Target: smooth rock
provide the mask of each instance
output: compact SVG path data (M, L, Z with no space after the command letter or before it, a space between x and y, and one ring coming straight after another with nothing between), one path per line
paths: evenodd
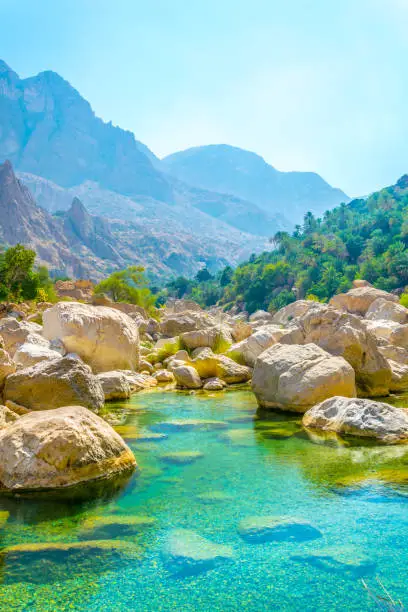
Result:
M0 432L0 481L2 488L11 491L33 490L65 487L96 479L112 477L136 466L135 458L120 436L102 419L82 406L67 406L53 410L34 412L23 416Z
M371 305L379 298L397 303L399 298L395 295L371 286L362 286L352 289L346 293L340 294L333 296L329 302L329 305L339 310L343 310L355 315L365 316Z
M104 393L105 401L120 399L126 399L130 397L131 393L131 386L127 376L121 371L113 371L109 372L105 372L101 373L96 376L102 387Z
M277 408L299 412L305 412L307 408L324 399L341 394L349 397L356 395L354 370L342 357L334 357L319 347L313 344L301 345L290 345L276 344L260 355L256 362L253 374L252 387L260 407Z
M75 352L96 372L114 371L122 369L137 370L139 363L139 337L137 325L129 316L115 309L102 306L94 306L71 302L61 302L44 312L43 317L44 326L43 331L44 337L51 341L60 338L68 352Z
M79 360L68 357L64 357L51 361L42 361L31 367L22 369L15 373L8 376L5 383L3 394L5 400L10 400L31 410L47 410L63 406L76 405L81 405L92 410L98 411L104 405L104 395L102 387L99 381L88 366Z
M158 383L173 383L175 380L174 374L171 372L167 370L162 369L157 371L154 376L156 379Z
M364 399L337 397L333 397L311 408L303 417L303 426L335 432L339 434L346 434L377 439L385 443L393 443L404 442L408 440L408 410L395 407L385 403Z
M197 389L202 387L202 382L198 373L196 369L191 366L183 365L181 366L175 367L172 371L176 381L177 385L182 388L193 389Z
M274 314L272 319L272 323L277 325L286 326L290 325L298 319L312 310L318 311L323 306L317 302L310 300L296 300L281 309Z
M203 389L209 391L216 391L223 390L227 385L227 383L226 383L220 379L215 377L211 378L209 378L204 381Z
M217 350L219 352L223 352L230 347L233 341L230 328L224 325L223 326L219 326L188 332L181 334L181 338L183 345L187 347L187 349L192 350L201 347L209 347L213 350Z
M340 312L326 306L316 311L312 310L298 321L292 332L281 338L281 343L296 344L314 343L332 355L341 356L350 363L356 374L356 381L360 395L371 396L384 396L388 394L391 381L391 370L386 360L379 351L376 339L366 328L366 323L354 315Z
M384 320L393 321L402 324L408 323L408 309L399 304L384 298L378 298L373 302L372 302L366 313L365 318L371 320Z

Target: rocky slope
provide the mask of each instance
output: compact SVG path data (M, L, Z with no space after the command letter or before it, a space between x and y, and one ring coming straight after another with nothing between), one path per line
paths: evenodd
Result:
M177 274L193 274L203 265L215 268L249 254L245 249L245 237L248 249L262 246L258 239L237 231L224 231L223 238L220 244L197 214L195 230L202 228L202 238L193 235L171 219L171 206L169 206L169 220L164 223L162 218L150 223L142 218L136 222L106 219L89 213L84 205L78 198L70 199L68 208L54 216L37 205L27 187L16 177L11 164L7 161L0 168L0 243L11 245L21 243L34 249L37 253L39 262L47 265L54 273L97 280L114 270L123 268L131 264L145 265L152 278ZM71 197L72 193L64 192L64 196Z
M168 156L162 161L162 165L169 173L190 184L222 193L230 194L253 202L271 215L284 211L287 218L293 223L301 222L305 213L311 211L318 215L342 202L349 202L348 196L339 189L334 189L317 174L310 172L281 172L265 162L263 158L249 151L227 145L211 145L191 148Z

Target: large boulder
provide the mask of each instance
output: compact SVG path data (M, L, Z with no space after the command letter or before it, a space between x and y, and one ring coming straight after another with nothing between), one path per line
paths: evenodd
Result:
M41 361L48 361L60 358L61 357L60 353L46 346L39 344L25 343L17 349L14 355L13 361L19 366L24 368L32 366Z
M359 394L367 396L383 396L388 394L391 380L391 371L386 359L380 354L375 337L367 329L364 321L353 315L335 310L329 307L316 311L312 310L302 317L293 331L282 337L280 343L296 344L313 343L319 346L332 355L341 356L348 361L355 371Z
M294 322L301 317L307 313L311 310L318 310L323 306L319 303L311 300L298 300L289 304L278 311L274 314L272 319L272 323L279 325L286 326Z
M167 337L172 337L177 336L183 333L215 326L217 322L215 318L208 314L202 311L197 312L188 311L186 312L166 314L160 325L160 330L163 335Z
M202 378L206 379L215 377L219 378L228 384L234 384L248 381L251 377L251 372L249 368L239 364L228 356L224 355L214 354L209 347L195 350L191 363Z
M232 345L225 355L232 357L238 361L252 367L254 366L256 359L261 353L274 344L276 344L286 332L286 330L276 325L266 325L261 327L251 335L242 341Z
M408 323L408 309L403 306L402 305L381 297L372 302L366 313L365 317L370 320L379 320L394 321L401 324L405 324Z
M334 357L316 345L312 344L289 346L291 345L276 344L261 354L256 361L252 381L252 387L259 405L266 408L276 408L298 412L305 412L307 408L329 397L340 395L351 397L356 396L355 379L353 368L341 357Z
M6 378L3 394L5 400L10 400L31 410L46 410L74 404L79 404L97 412L104 405L104 394L100 383L89 367L81 361L75 358L67 356L50 361L43 361L31 367L22 369Z
M201 347L209 347L213 350L218 350L219 352L223 352L230 347L233 342L231 332L229 327L224 325L183 333L181 336L182 343L187 349L192 350Z
M89 364L94 372L112 371L119 369L137 370L139 363L139 337L137 324L127 315L112 308L68 302L61 302L43 313L44 328L43 333L46 338L50 340L60 339L63 343L67 352L77 353L85 362Z
M44 346L49 346L49 342L41 336L42 329L40 325L31 322L21 321L11 317L0 319L0 335L4 342L4 347L12 358L15 352L22 344L27 343L36 344Z
M398 302L398 297L395 295L371 286L364 286L351 289L346 293L333 296L328 304L339 310L343 310L355 315L365 316L371 305L379 298L393 302Z
M194 367L186 365L182 365L174 368L172 371L176 381L177 385L182 388L193 389L197 389L202 387L202 382L199 375L197 371Z
M395 407L385 403L364 399L337 397L333 397L311 408L303 417L303 426L312 428L335 432L339 434L350 434L356 436L375 438L387 443L404 442L408 440L408 410Z
M26 490L52 489L70 486L97 479L111 477L132 469L136 466L135 458L120 436L115 432L109 424L82 406L67 406L43 412L34 412L21 417L0 432L0 487L8 491L19 492Z

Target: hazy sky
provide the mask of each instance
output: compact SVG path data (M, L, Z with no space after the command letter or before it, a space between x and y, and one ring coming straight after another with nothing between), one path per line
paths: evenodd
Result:
M227 143L255 151L280 170L313 170L351 195L364 194L391 183L408 170L408 0L114 0L0 0L0 57L24 78L49 68L61 74L89 100L97 115L133 132L159 156L195 145L214 143Z

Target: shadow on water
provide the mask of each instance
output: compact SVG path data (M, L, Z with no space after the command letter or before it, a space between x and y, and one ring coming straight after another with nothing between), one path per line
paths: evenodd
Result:
M39 523L49 520L55 520L74 516L92 508L97 507L104 503L112 502L124 494L128 488L134 485L138 477L138 471L129 471L110 479L101 479L58 490L48 490L28 491L16 494L7 494L3 492L0 496L0 509L9 512L14 521L29 524Z

